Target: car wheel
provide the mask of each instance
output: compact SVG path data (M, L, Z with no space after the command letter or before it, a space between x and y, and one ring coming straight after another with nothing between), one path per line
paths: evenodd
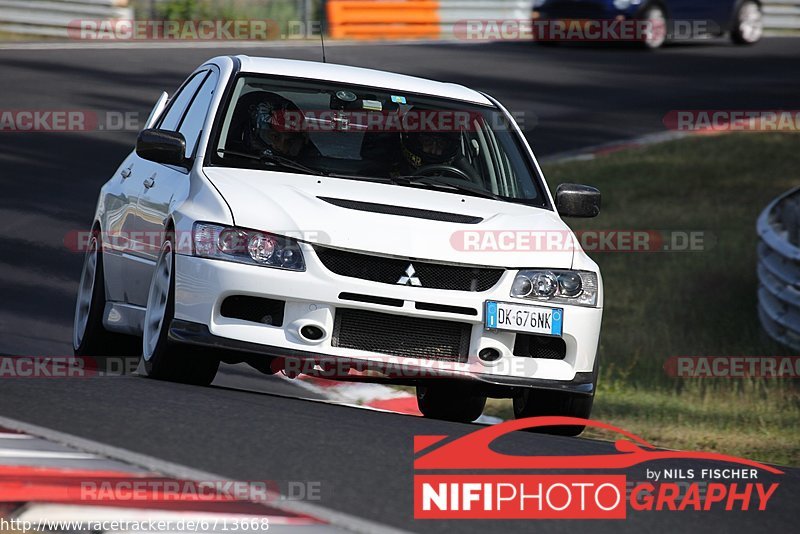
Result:
M139 354L136 338L107 331L103 323L106 301L103 262L99 231L95 230L92 234L85 253L83 266L76 300L73 329L73 351L75 356L88 357L135 356ZM126 370L124 364L120 370Z
M646 32L642 42L643 46L648 49L657 49L664 45L667 39L667 17L663 8L656 4L652 4L645 8L641 15L641 19L647 23Z
M596 355L592 372L592 393L588 395L556 390L525 389L522 393L513 399L514 414L516 419L541 416L562 416L588 419L591 415L599 374L599 355ZM534 432L568 436L578 436L584 431L585 425L565 425L561 426L539 427L530 430Z
M417 401L420 412L427 418L459 422L473 422L481 416L486 402L486 396L476 395L466 388L453 385L434 385L432 386L417 386Z
M168 338L169 327L174 316L175 278L174 238L170 233L162 245L150 285L143 329L142 354L144 373L152 378L198 385L208 385L213 381L218 369L219 361L211 351L173 343Z
M744 45L751 45L759 41L762 37L764 28L762 7L756 2L751 0L745 0L738 7L734 20L734 25L731 32L731 39L735 44Z
M526 389L522 394L514 398L513 403L515 419L542 416L564 416L588 419L591 414L594 396L561 391L549 390ZM582 433L586 426L576 425L574 426L562 426L536 427L534 431L544 433L569 436L576 436Z

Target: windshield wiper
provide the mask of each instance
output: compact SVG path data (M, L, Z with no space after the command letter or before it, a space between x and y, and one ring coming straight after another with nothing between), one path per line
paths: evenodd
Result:
M506 201L509 200L486 190L471 186L451 183L452 182L438 180L436 176L410 175L405 176L399 176L392 179L394 184L403 185L425 185L445 189L449 189L459 192L500 201Z
M306 174L321 176L327 175L319 170L311 168L285 157L273 154L256 155L221 149L216 151L218 154L238 156L258 161L263 164L273 166L277 165L283 167L297 170Z

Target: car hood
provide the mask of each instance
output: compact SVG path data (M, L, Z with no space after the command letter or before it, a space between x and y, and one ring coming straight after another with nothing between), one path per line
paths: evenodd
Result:
M373 182L289 173L216 167L203 169L206 175L228 203L237 226L291 236L312 243L378 254L455 263L513 268L536 267L571 268L573 256L572 247L555 245L543 246L535 244L545 235L563 239L573 234L553 211L477 197ZM453 213L482 221L476 223L452 222ZM397 215L398 207L429 212ZM449 219L434 220L422 216ZM535 236L526 241L525 235Z

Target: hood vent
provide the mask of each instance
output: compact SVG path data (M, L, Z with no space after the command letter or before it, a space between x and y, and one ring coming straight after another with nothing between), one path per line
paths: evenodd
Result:
M326 202L343 208L376 213L424 219L431 220L454 223L471 224L478 224L484 220L480 217L414 208L373 203L326 197L316 197Z

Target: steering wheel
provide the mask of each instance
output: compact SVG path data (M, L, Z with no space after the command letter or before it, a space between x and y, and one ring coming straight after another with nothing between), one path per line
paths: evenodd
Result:
M456 167L444 164L428 164L430 165L425 165L419 168L414 171L415 175L426 176L449 175L453 177L471 182L472 178L467 173Z

